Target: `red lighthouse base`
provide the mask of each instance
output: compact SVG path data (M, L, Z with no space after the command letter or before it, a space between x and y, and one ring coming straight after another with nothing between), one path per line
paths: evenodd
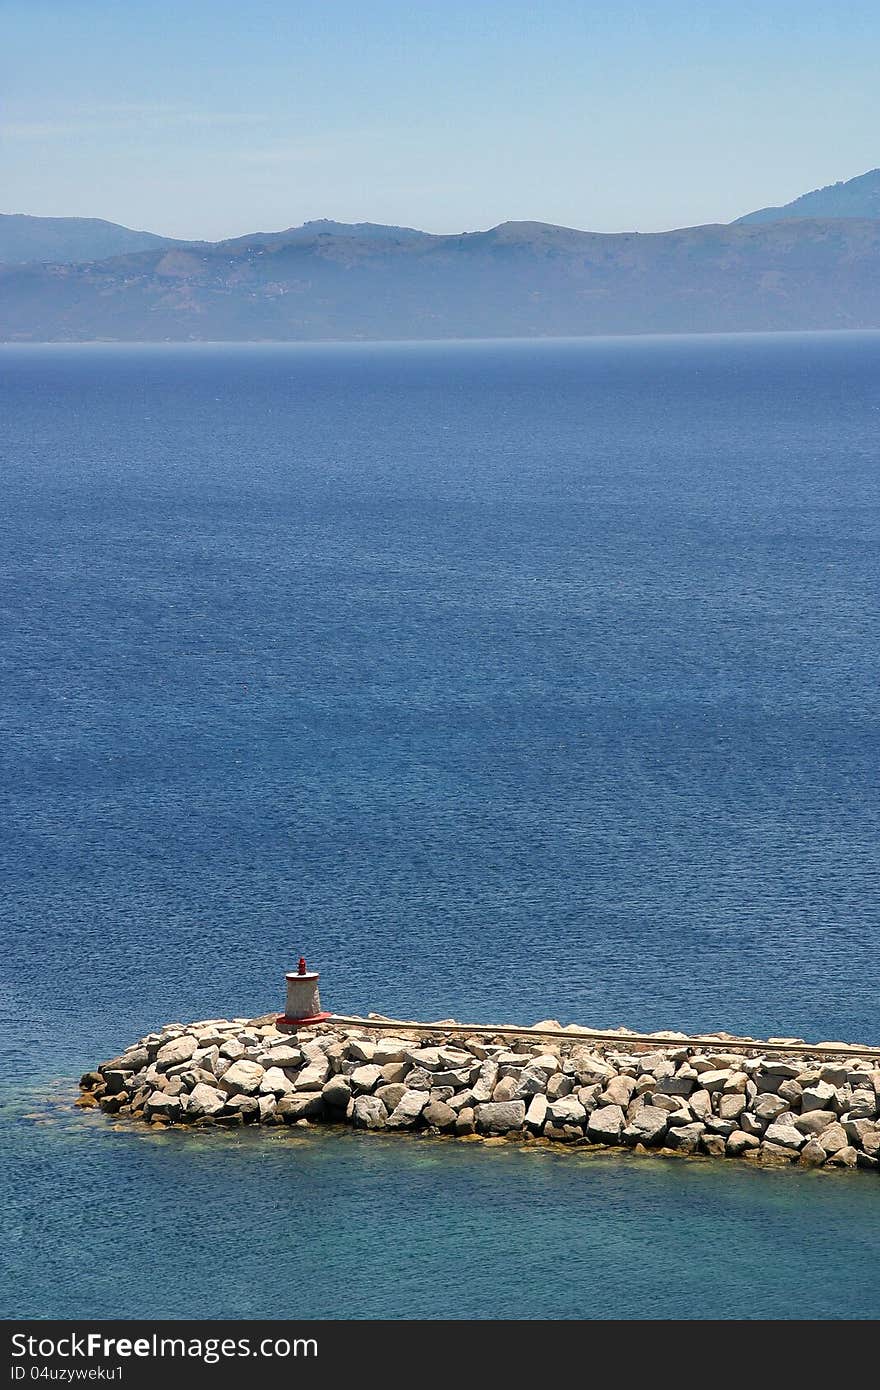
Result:
M333 1016L328 1012L321 1012L311 1016L300 1018L290 1018L285 1015L277 1017L275 1024L277 1028L284 1030L295 1030L324 1022Z

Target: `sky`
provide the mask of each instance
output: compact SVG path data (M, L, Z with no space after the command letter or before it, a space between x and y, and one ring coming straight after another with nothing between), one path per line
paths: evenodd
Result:
M212 239L281 228L319 217L414 226L433 232L472 230L516 218L600 231L654 230L726 220L880 165L880 5L846 0L706 0L591 3L587 0L274 0L0 0L0 211L50 216L96 216L173 236Z

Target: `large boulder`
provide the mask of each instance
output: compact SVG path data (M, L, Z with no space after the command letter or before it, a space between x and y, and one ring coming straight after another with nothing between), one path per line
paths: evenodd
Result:
M827 1163L829 1167L837 1167L854 1168L858 1165L859 1152L854 1146L846 1145L829 1155Z
M295 1086L288 1078L280 1067L270 1066L265 1071L259 1085L260 1094L273 1094L277 1096L293 1092Z
M550 1074L541 1068L531 1066L524 1069L514 1093L516 1097L528 1101L531 1096L545 1093Z
M764 1135L765 1145L778 1146L787 1149L798 1151L806 1144L806 1137L792 1124L785 1124L776 1122L769 1125Z
M432 1073L431 1090L440 1087L451 1087L454 1091L468 1087L478 1076L480 1068L474 1059L470 1059L472 1066L452 1070L446 1070L438 1069Z
M768 1123L774 1121L777 1117L788 1109L787 1102L774 1093L763 1093L756 1098L752 1104L751 1111L758 1119Z
M477 1128L484 1133L504 1133L522 1128L525 1121L525 1103L521 1100L510 1100L502 1103L485 1103L477 1105L476 1110Z
M326 1105L332 1109L345 1110L351 1098L352 1089L348 1079L341 1075L334 1075L323 1086L321 1094Z
M738 1093L722 1093L719 1099L719 1107L718 1111L720 1118L727 1120L736 1120L746 1108L746 1098L744 1094Z
M758 1137L741 1130L736 1130L728 1136L726 1143L726 1153L736 1158L744 1153L758 1148L760 1144Z
M880 1151L880 1126L871 1120L860 1118L852 1118L849 1113L840 1120L851 1145L861 1149L871 1157L876 1157Z
M829 1155L833 1155L849 1146L849 1140L843 1127L838 1121L833 1120L831 1125L827 1126L818 1137L824 1151Z
M547 1103L547 1118L554 1124L558 1126L567 1125L583 1125L587 1117L587 1111L575 1096L568 1095Z
M311 1118L323 1115L324 1111L324 1104L322 1096L318 1091L285 1096L277 1101L274 1114L286 1123L294 1123L300 1119Z
M167 1071L169 1067L189 1061L197 1049L196 1040L188 1035L184 1035L170 1041L160 1048L155 1059L155 1065L161 1071Z
M361 1094L354 1098L352 1105L352 1122L355 1128L359 1128L372 1130L385 1128L389 1116L383 1103L375 1095Z
M496 1103L508 1103L517 1097L518 1080L516 1075L508 1074L501 1077L494 1089L491 1099Z
M294 1083L297 1092L321 1091L330 1074L330 1066L326 1056L322 1056L320 1060L310 1061L298 1074Z
M847 1114L850 1119L874 1119L878 1111L878 1099L873 1090L858 1089L853 1091L852 1097L847 1107Z
M456 1125L457 1113L448 1104L439 1100L430 1100L424 1108L421 1117L425 1124L443 1131L452 1129Z
M705 1130L705 1125L698 1121L682 1126L670 1127L665 1138L665 1145L669 1148L685 1154L691 1154L696 1153Z
M422 1090L405 1090L387 1121L387 1127L391 1129L414 1127L419 1120L429 1101L429 1096L427 1092Z
M697 1083L698 1075L693 1068L688 1067L680 1069L678 1073L661 1077L657 1082L656 1091L660 1094L672 1097L686 1097L690 1095Z
M669 1126L670 1115L666 1110L655 1106L647 1105L642 1107L632 1116L627 1127L630 1138L635 1137L633 1142L640 1142L648 1146L661 1143L665 1137Z
M258 1121L260 1116L259 1103L259 1097L252 1095L238 1094L227 1099L225 1110L228 1114L240 1114L245 1122L250 1123Z
M381 1084L384 1080L381 1068L375 1064L365 1064L357 1067L348 1075L348 1080L355 1093L368 1093L373 1091L377 1085Z
M156 1116L171 1119L177 1119L182 1112L181 1099L177 1096L171 1096L164 1092L156 1090L145 1100L144 1113L150 1117Z
M622 1108L618 1105L606 1105L598 1108L591 1112L587 1126L587 1136L591 1141L599 1143L615 1144L619 1142L624 1125L624 1114Z
M388 1064L400 1064L405 1061L407 1052L412 1046L400 1039L388 1038L380 1038L374 1045L371 1061L375 1064L381 1066Z
M604 1092L598 1097L598 1105L605 1108L618 1106L625 1110L629 1103L636 1085L635 1079L627 1075L618 1075L608 1080Z
M546 1096L540 1093L532 1097L525 1115L525 1124L536 1133L540 1133L547 1117L548 1103Z
M815 1139L810 1139L799 1153L798 1161L801 1166L808 1167L821 1167L826 1161L827 1155L820 1142Z
M187 1109L188 1116L193 1119L203 1116L212 1116L222 1109L225 1103L225 1096L213 1087L205 1083L199 1082L190 1093Z
M300 1049L284 1042L270 1048L266 1056L266 1063L267 1067L291 1068L299 1067L304 1057Z
M454 1047L448 1046L439 1048L439 1058L442 1068L448 1070L454 1070L474 1067L475 1059L471 1052Z
M804 1087L801 1098L801 1110L803 1114L814 1111L832 1110L837 1093L835 1087L826 1082L819 1080L815 1085Z
M836 1122L834 1112L826 1110L813 1110L795 1117L794 1122L796 1128L809 1137L820 1137L831 1126Z
M491 1101L494 1089L498 1081L499 1072L497 1064L493 1059L487 1059L481 1065L477 1080L472 1087L474 1102L478 1104Z
M406 1050L406 1060L416 1067L431 1071L441 1068L440 1048L434 1047L415 1048L411 1047Z
M702 1088L691 1093L688 1098L688 1106L697 1121L704 1121L713 1114L711 1093Z
M219 1081L219 1088L229 1095L241 1094L252 1095L257 1092L264 1075L264 1068L257 1062L246 1060L241 1060L233 1063L223 1074Z

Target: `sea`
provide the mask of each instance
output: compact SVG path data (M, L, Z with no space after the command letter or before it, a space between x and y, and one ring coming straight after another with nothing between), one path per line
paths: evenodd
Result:
M321 974L322 1003L336 1012L526 1025L539 1021L880 1043L880 333L572 340L267 345L7 345L0 348L0 1170L3 1194L0 1317L13 1318L850 1319L880 1317L880 1187L870 1173L839 1174L325 1131L158 1133L73 1108L78 1075L165 1022L259 1014L283 1005L284 974L302 953Z

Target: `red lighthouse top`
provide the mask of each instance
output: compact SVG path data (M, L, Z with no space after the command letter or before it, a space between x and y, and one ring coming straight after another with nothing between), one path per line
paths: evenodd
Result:
M305 975L307 972L307 968L305 959L302 955L299 959L297 973L300 975Z

